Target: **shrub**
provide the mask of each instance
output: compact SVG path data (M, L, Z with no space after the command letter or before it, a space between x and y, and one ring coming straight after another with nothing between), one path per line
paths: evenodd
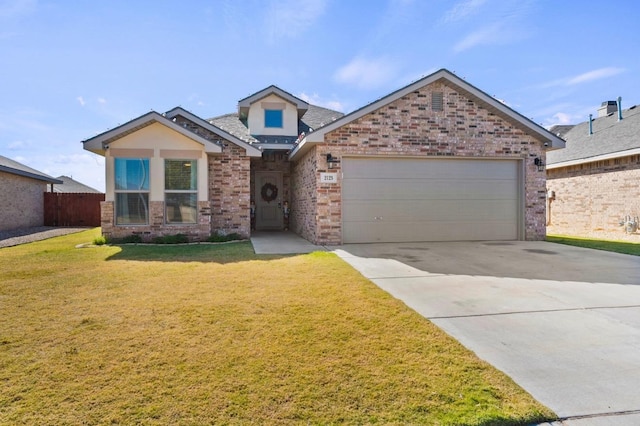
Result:
M216 233L211 235L207 240L209 242L226 242L230 241L241 240L243 239L241 235L237 233L223 234L219 232Z
M169 235L157 237L153 238L152 242L156 244L177 244L188 243L189 239L187 235L183 234L176 234L174 235Z
M107 243L106 237L101 235L101 236L94 238L93 243L95 245L99 245L97 246L103 245Z

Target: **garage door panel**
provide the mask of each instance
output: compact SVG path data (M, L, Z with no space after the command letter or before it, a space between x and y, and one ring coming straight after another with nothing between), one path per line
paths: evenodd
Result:
M435 202L428 200L413 200L402 203L402 209L392 203L369 200L358 200L345 205L343 211L343 221L347 223L357 221L372 221L381 218L387 221L410 221L419 222L446 221L476 221L481 220L490 221L494 220L507 221L512 220L516 217L517 211L516 206L509 200L439 200Z
M491 160L430 159L376 159L368 158L356 159L349 159L349 164L345 166L345 172L349 174L349 178L374 178L389 179L414 178L418 176L429 179L444 178L475 178L479 176L490 178L497 178L512 179L517 166L515 161ZM459 167L462 162L466 163L464 167ZM487 168L486 163L491 163L491 167ZM403 164L398 168L398 162Z
M513 233L517 231L515 223L507 227L503 222L489 222L479 226L474 222L443 222L427 224L420 222L408 222L391 224L380 222L357 222L345 229L344 239L350 243L385 242L414 242L425 241L421 235L427 234L431 237L429 241L456 241L507 240L512 239Z
M440 178L434 179L415 178L411 179L348 179L343 184L343 197L350 200L382 199L393 200L432 199L436 200L449 199L456 199L462 197L469 199L513 199L517 194L517 186L513 180L482 179L466 180L457 178L448 180Z
M343 239L345 243L386 241L391 242L489 240L514 240L518 238L521 212L519 201L522 184L519 178L519 164L518 160L468 159L344 158L343 163L342 199Z

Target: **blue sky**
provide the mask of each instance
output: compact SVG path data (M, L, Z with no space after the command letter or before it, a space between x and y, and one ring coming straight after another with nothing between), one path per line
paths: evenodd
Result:
M264 0L124 1L0 0L0 154L54 176L65 175L104 191L104 159L82 149L81 141L153 110L164 112L178 105L204 118L236 111L237 101L272 84L312 103L348 113L443 67L544 126L582 122L604 101L622 96L624 109L640 102L640 46L635 35L640 21L640 3L633 0L592 1L528 0L367 0Z

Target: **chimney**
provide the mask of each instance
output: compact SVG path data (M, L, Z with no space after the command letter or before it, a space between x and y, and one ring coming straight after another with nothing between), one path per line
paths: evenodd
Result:
M618 105L616 101L604 101L606 102L602 102L601 106L598 110L598 117L603 117L607 116L612 113L616 112L618 109Z
M592 135L593 133L593 125L592 120L593 122L592 115L593 114L589 114L589 135Z

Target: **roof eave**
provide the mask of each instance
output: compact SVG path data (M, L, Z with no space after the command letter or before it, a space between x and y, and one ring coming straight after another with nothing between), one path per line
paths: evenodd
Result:
M63 181L48 176L36 174L21 170L5 166L0 165L0 171L37 180L39 180L47 183L58 184L62 184Z
M624 157L635 155L640 155L640 148L635 148L627 150L614 152L595 156L563 161L555 163L547 163L546 168L549 169L555 169L588 163L607 160Z
M420 88L442 79L456 86L468 95L473 97L485 106L506 116L525 130L535 135L543 143L547 144L547 149L559 149L565 147L565 141L521 114L445 69L441 69L388 95L334 121L316 130L307 137L308 142L320 142L324 140L324 135L382 107ZM294 150L292 156L298 155Z
M163 125L204 146L205 152L215 154L222 152L222 148L198 135L183 128L164 116L154 111L152 111L122 125L91 138L83 141L84 149L103 156L105 155L105 149L111 143L127 135L154 123L158 123Z

